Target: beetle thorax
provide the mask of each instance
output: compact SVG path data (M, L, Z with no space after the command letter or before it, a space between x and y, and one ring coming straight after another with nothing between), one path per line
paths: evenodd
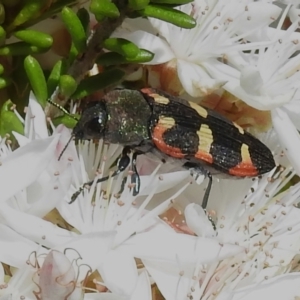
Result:
M139 145L144 140L149 139L149 121L152 114L150 107L143 97L138 91L126 90L113 90L105 96L106 106L108 117L106 125L105 136L104 138L107 142L130 145Z

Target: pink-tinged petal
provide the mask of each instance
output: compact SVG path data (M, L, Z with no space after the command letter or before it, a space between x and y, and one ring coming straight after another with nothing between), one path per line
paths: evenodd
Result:
M250 300L257 299L288 300L294 300L299 298L300 294L299 288L300 284L300 278L299 273L294 273L290 274L287 274L275 277L271 279L266 280L262 283L249 286L245 288L231 292L223 292L218 296L217 300Z
M222 80L215 79L209 76L206 70L202 67L193 63L178 59L177 64L177 68L178 76L184 89L190 96L194 97L198 97L208 95L223 86L226 82Z
M28 214L24 212L18 211L12 208L5 203L0 204L0 217L5 224L23 236L27 238L40 244L50 248L60 244L65 243L77 234L70 231L60 228L52 223L39 218Z
M8 156L1 161L0 172L1 194L1 202L6 200L22 189L26 187L36 180L41 173L45 170L54 157L56 145L59 137L55 136L47 139L33 141L29 144L12 152L12 154Z
M139 300L141 299L146 300L150 300L152 299L151 286L149 277L147 271L144 270L139 276L137 282L136 287L131 296L130 300Z
M81 256L82 260L81 259L82 264L88 265L93 271L102 263L106 260L107 253L111 249L113 241L115 237L116 233L115 231L106 231L104 232L93 232L86 234L81 235L74 238L68 242L62 245L55 247L55 249L62 252L66 249L70 248L75 250Z
M64 254L57 251L51 251L46 257L42 266L39 272L39 285L41 293L40 295L43 300L50 300L54 299L59 300L70 299L68 296L73 293L76 288L76 273L72 264L69 260Z
M134 290L136 286L138 279L138 273L135 261L133 257L128 255L125 253L117 249L109 251L105 258L104 263L99 266L98 269L99 272L109 290L117 294L130 296Z
M129 40L134 43L139 47L147 50L150 51L155 54L154 57L151 62L147 63L152 65L165 63L173 59L174 58L174 54L167 43L162 39L152 34L142 31L138 31L128 34L122 35L122 38Z
M194 203L190 203L185 209L185 214L186 222L188 226L193 232L197 234L197 236L206 237L212 237L216 236L216 233L213 227L211 222L209 221L208 217L203 209L200 205Z
M271 111L272 119L274 128L278 135L279 141L290 162L295 169L296 173L300 174L300 162L299 158L300 148L300 137L298 132L286 112L285 112L280 108L276 108Z
M33 93L34 92L31 92L29 98L29 103L26 114L25 121L25 126L24 130L25 132L25 136L31 139L39 139L46 138L49 136L46 122L46 117L44 112L42 108L38 102L37 101Z
M37 250L37 245L33 242L27 239L10 228L0 223L0 239L1 243L0 250L0 261L11 266L19 268L24 265L31 253Z

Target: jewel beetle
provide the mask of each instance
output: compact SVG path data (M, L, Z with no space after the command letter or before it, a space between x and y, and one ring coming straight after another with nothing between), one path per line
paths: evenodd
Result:
M184 168L190 169L197 174L203 174L210 179L204 197L202 205L205 209L212 183L212 174L219 173L237 177L254 177L268 172L275 167L274 159L270 150L259 140L235 123L214 111L183 99L173 96L160 90L149 88L144 88L140 90L116 89L109 92L99 101L93 102L84 110L80 119L73 130L72 136L76 139L102 139L106 142L119 144L124 146L122 154L117 165L118 169L111 175L114 176L125 170L130 163L129 152L133 151L131 163L134 175L132 180L136 183L134 193L137 194L139 190L140 180L135 167L137 154L152 154L163 162L179 163ZM93 182L88 182L73 195L70 204L74 201L86 185L89 185ZM98 182L107 180L109 176L98 179Z

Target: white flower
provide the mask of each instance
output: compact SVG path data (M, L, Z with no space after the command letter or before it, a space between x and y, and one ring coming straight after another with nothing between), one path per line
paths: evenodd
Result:
M171 253L168 259L162 252L154 257L146 257L143 262L166 299L185 299L190 296L194 299L244 299L234 295L243 295L238 291L242 288L249 292L253 283L258 290L252 293L259 299L263 298L259 291L269 298L273 298L271 286L267 282L271 278L277 281L291 286L287 299L294 299L297 291L296 287L299 282L296 277L292 284L285 278L300 276L288 275L281 277L277 275L288 273L292 271L292 263L299 251L300 243L300 226L298 221L300 216L300 211L295 205L300 201L300 183L279 195L278 193L295 173L289 168L284 171L277 171L272 176L266 175L260 181L255 181L250 189L251 180L244 180L239 184L232 180L214 181L214 187L210 196L208 211L210 211L214 220L217 235L209 240L217 241L222 245L239 245L246 250L224 258L216 258L211 262L203 263L201 259L205 248L199 248L200 257L185 253L185 260L179 254L173 259ZM198 204L192 203L186 205L188 198L191 202L195 195L201 199L201 195L196 190L188 189L180 196L179 204L186 206L185 212L187 224L199 237L211 232L206 228L212 226ZM186 261L189 256L190 262ZM283 299L279 297L273 299Z
M217 300L240 300L265 299L280 300L284 299L289 300L299 299L300 294L299 289L300 277L298 273L291 273L293 274L282 275L266 281L261 284L255 284L238 290L231 293L225 293L219 296Z
M185 180L180 192L188 186L189 171L184 171L177 174L166 174L162 180L156 173L159 167L150 176L142 176L141 195L147 195L147 199L139 204L135 205L136 196L132 196L127 185L119 200L114 196L120 189L122 177L118 177L116 181L108 181L107 194L113 193L109 202L99 184L84 192L84 197L80 196L75 203L69 205L70 197L76 190L75 186L70 190L67 197L63 197L71 183L77 182L77 186L88 180L86 170L88 170L92 179L100 164L103 174L108 173L108 169L120 153L121 147L113 145L109 146L100 143L98 147L92 142L87 142L80 147L79 152L80 160L74 152L74 142L68 147L60 162L56 160L70 137L70 131L64 130L62 135L56 134L49 138L47 131L42 128L45 123L44 115L36 101L32 98L26 117L25 130L27 137L16 134L21 147L11 152L2 141L1 154L3 158L0 173L3 182L3 202L0 206L0 219L3 236L1 241L6 241L0 249L1 261L21 269L24 263L32 252L36 251L35 242L50 249L55 249L61 252L68 248L72 248L80 254L83 263L89 266L93 272L97 268L105 280L104 284L116 295L125 295L136 298L146 291L140 291L137 284L141 280L146 281L145 276L138 276L137 269L133 256L130 252L122 250L121 245L136 232L141 232L158 221L155 217L171 204L170 200L160 207L154 214L144 217L146 204L153 198L154 193L162 191ZM56 206L67 222L76 228L72 231L62 228L40 218ZM46 300L49 293L44 287L40 293ZM91 203L95 188L97 196L95 203ZM6 230L13 236L14 241L6 237ZM56 185L60 183L59 189L53 185L53 178L57 179ZM15 244L21 245L18 249L10 250ZM18 167L22 167L22 171L15 175ZM9 295L11 289L6 289L5 295ZM125 271L127 275L123 276L121 270ZM39 286L43 287L43 277ZM11 184L17 179L17 185ZM62 191L53 194L57 189ZM19 295L25 294L20 290ZM28 290L32 290L28 284Z
M186 30L156 19L149 19L154 29L155 30L148 32L138 30L132 33L124 35L124 31L118 32L115 35L121 35L137 44L139 47L147 49L155 53L154 59L149 64L158 64L170 62L169 67L176 70L180 81L185 91L191 96L196 97L209 94L224 85L231 77L236 75L235 70L218 60L224 56L233 51L254 49L258 46L254 43L241 44L240 40L246 40L255 34L257 34L270 23L277 18L280 13L281 9L275 5L261 2L229 1L210 1L198 0L190 4L184 5L178 8L182 11L193 16L197 20L197 25L194 29ZM125 29L134 30L133 26L144 28L144 23L134 23L134 21L128 21L129 27L125 22ZM215 71L220 72L225 76L220 77L214 76ZM161 80L167 80L165 77Z
M19 269L15 271L13 275L10 279L8 283L1 263L0 268L0 300L13 300L18 299L31 300L35 300L34 296L32 292L36 287L36 286L32 280L35 272L35 269L28 265L23 262Z
M228 62L231 66L235 67L239 74L234 74L223 87L225 89L254 108L262 110L271 110L272 122L275 129L279 137L279 141L298 174L300 174L300 163L296 155L300 150L300 142L299 135L296 130L300 128L299 118L300 96L299 92L300 84L300 57L299 53L300 45L300 37L299 33L295 32L299 26L299 15L297 19L294 11L294 21L287 30L279 30L291 6L287 6L279 22L277 29L272 28L268 28L267 33L269 39L276 41L270 45L258 47L256 52L246 53L240 51L227 53ZM229 73L222 75L222 71L207 67L213 77L226 79Z
M299 15L297 7L290 4L283 10L276 29L267 26L278 17L282 9L271 3L260 1L246 3L242 1L213 1L209 3L199 0L191 4L180 6L181 10L192 15L197 21L197 27L191 30L186 30L155 19L151 20L152 28L147 30L146 21L129 20L123 24L123 31L115 33L117 35L125 32L124 37L128 38L142 48L148 49L155 53L154 60L149 64L159 64L167 62L167 65L162 65L152 68L155 74L161 73L161 77L157 79L150 76L151 84L178 94L186 92L193 97L203 96L212 93L221 87L254 108L261 110L272 110L272 122L277 132L282 146L292 163L298 174L300 174L300 162L291 153L300 153L300 139L295 129L285 130L292 127L291 120L300 130L299 113L300 63L299 46L299 35L296 31L299 26ZM289 11L293 22L287 30L280 29Z
M229 64L236 68L239 72L239 76L230 78L224 87L228 91L236 96L251 106L261 110L269 110L287 103L292 99L300 85L299 80L300 76L298 70L300 67L300 56L296 54L300 47L299 40L294 37L293 33L299 27L298 22L294 22L286 31L276 30L269 30L270 39L275 40L271 45L258 47L256 52L251 53L235 52L227 53L227 57ZM220 74L214 73L213 76L220 76ZM224 74L224 78L229 75Z
M87 180L109 174L109 169L121 152L121 147L114 145L106 145L101 140L98 144L88 141L78 145L78 155L74 152L75 146L72 142L59 163L56 160L70 137L69 130L62 130L63 134L47 137L47 130L38 134L37 119L44 123L44 118L38 116L27 123L32 138L17 136L24 143L18 150L12 151L2 142L0 152L3 159L0 168L4 167L8 174L13 174L18 166L12 162L19 161L27 172L31 164L35 166L27 177L25 171L18 177L19 182L14 192L13 176L3 176L8 196L0 204L0 233L3 245L0 249L0 261L16 268L21 288L16 288L13 276L0 293L5 299L15 291L16 298L22 296L32 299L34 288L33 283L24 279L26 274L36 272L36 268L29 269L23 265L32 252L36 252L42 274L37 282L43 299L51 299L51 290L55 289L57 299L64 299L69 292L71 299L77 299L84 290L82 283L89 271L99 273L102 279L95 284L108 289L108 293L85 294L84 299L151 299L150 281L145 271L139 272L134 258L140 258L166 299L186 299L187 294L197 299L218 299L239 295L239 289L254 284L263 284L264 280L291 271L292 262L300 246L298 219L300 210L293 205L299 202L300 190L298 184L284 194L280 194L281 200L277 194L294 173L291 168L273 175L272 180L267 176L253 184L254 191L248 191L253 182L246 179L239 181L214 181L208 208L216 225L216 231L198 203L203 199L202 187L190 183L190 176L188 171L159 174L160 164L149 175L141 175L140 195L133 197L129 177L120 196L122 174L103 183L93 184L80 195L74 203L69 204L72 194ZM45 173L54 174L56 167L62 171L57 176L63 190L54 206L68 224L61 228L48 221L41 219L42 214L30 213L33 209L30 200L34 199L36 207L44 207L44 193L49 194L45 187L40 197L34 196L35 183L40 181L39 174ZM186 222L196 235L178 233L158 217L169 208L180 205L185 208ZM43 186L53 189L51 176L43 178ZM80 254L80 265L89 267L80 271L70 262L78 260ZM30 187L33 196L19 197ZM50 168L42 158L45 154L47 162L53 161ZM66 249L74 249L66 256L62 256ZM49 261L54 268L52 273L48 270ZM26 209L21 205L24 201L30 203ZM145 169L142 165L140 172L145 174ZM19 246L16 250L14 244Z
M57 129L53 128L53 133L50 138L46 122L46 117L40 105L32 92L30 95L25 121L16 113L24 124L24 136L18 133L14 132L13 133L18 142L20 148L12 153L5 161L4 168L0 169L0 177L3 178L3 191L2 196L4 201L14 195L9 201L11 205L19 210L25 211L36 216L42 217L52 210L65 194L71 183L69 173L69 165L68 156L72 155L76 158L74 154L76 151L74 145L69 147L59 162L58 158L65 144L65 137L70 131L60 125ZM14 176L16 182L13 186L5 182L10 182ZM26 189L21 190L18 185L26 186ZM5 196L6 190L10 190L10 194Z

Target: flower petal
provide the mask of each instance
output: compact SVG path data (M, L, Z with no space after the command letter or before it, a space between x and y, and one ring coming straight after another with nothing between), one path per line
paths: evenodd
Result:
M46 123L46 117L44 112L41 106L37 101L33 93L34 92L30 92L29 100L29 104L27 110L25 120L25 126L24 130L25 132L25 136L31 139L38 139L47 138L48 136L48 131Z
M117 294L111 293L105 292L107 293L85 293L84 296L84 300L128 300L128 297L119 295ZM1 297L0 299L1 300Z
M134 290L137 284L138 278L138 274L136 264L134 258L117 249L115 250L111 250L106 256L103 264L97 268L99 272L109 290L110 290L114 293L121 295L125 295L130 296Z
M186 179L190 177L190 172L188 171L179 171L177 172L168 173L164 174L156 175L160 179L157 185L157 188L155 192L156 194L159 193L164 192L169 189L175 186L177 186L181 183ZM141 176L141 181L140 194L138 195L149 195L153 189L153 179L151 179L151 176Z
M1 242L0 253L0 261L11 266L19 268L25 264L31 253L37 250L37 245L33 242L27 239L10 228L5 225L0 224L0 238Z
M2 164L0 167L1 196L1 201L5 201L19 191L32 183L39 175L43 171L44 171L54 157L55 149L59 136L34 141L27 145L14 151L11 155L3 159Z
M247 3L247 9L245 9L244 15L248 17L239 18L238 27L239 32L251 32L250 37L251 35L251 41L261 40L262 30L266 26L273 22L277 19L281 12L281 8L276 5L270 3L256 2ZM249 39L249 33L245 36Z
M300 88L297 92L298 94L298 95L297 99L295 94L295 100L293 100L288 103L282 107L282 110L286 112L291 120L298 130L300 130L300 117L299 119L300 111Z
M152 298L151 287L149 278L148 274L146 270L144 270L139 276L137 282L136 287L134 291L131 296L131 300L141 300L139 299L147 300L151 300Z
M279 141L285 152L288 158L298 174L300 174L300 162L299 158L300 148L300 139L299 134L286 112L280 108L276 108L271 111L272 119L274 128L278 135Z
M213 228L212 224L209 220L208 217L203 209L200 205L194 203L190 203L185 209L185 212L186 222L189 228L200 237L212 237L216 236L216 232Z
M76 283L76 274L74 269L71 263L68 259L64 254L57 251L51 251L46 257L42 266L39 273L39 286L41 289L41 297L43 300L60 299L64 300L68 296L74 291Z
M186 92L193 97L205 96L211 93L224 85L227 82L212 78L203 67L183 60L178 59L177 68L178 76Z
M25 136L22 135L16 132L12 131L12 133L16 139L20 147L22 147L29 143L31 140Z
M170 261L176 261L178 257L184 259L186 263L193 264L196 259L200 263L207 263L233 256L243 251L245 249L239 246L228 244L220 245L218 241L214 239L198 237L176 233L176 232L160 224L147 232L137 234L129 239L119 247L124 247L124 251L128 251L134 256L143 259L156 259Z
M250 66L246 68L245 68L241 71L240 84L241 86L248 94L253 95L260 95L260 90L263 85L263 81L260 74L259 70L255 67L254 66Z
M87 265L94 271L102 262L106 260L106 256L108 252L111 248L112 243L116 233L115 231L107 231L105 232L93 232L86 234L78 236L74 238L68 242L62 245L55 247L56 250L63 252L65 249L70 248L75 249L77 253L79 253L82 259L82 262Z
M26 213L15 210L5 203L2 203L0 207L0 218L2 218L3 222L17 232L21 234L29 239L47 247L53 247L60 244L65 243L77 234L70 231L60 228L53 224L49 222L34 216L30 215Z

